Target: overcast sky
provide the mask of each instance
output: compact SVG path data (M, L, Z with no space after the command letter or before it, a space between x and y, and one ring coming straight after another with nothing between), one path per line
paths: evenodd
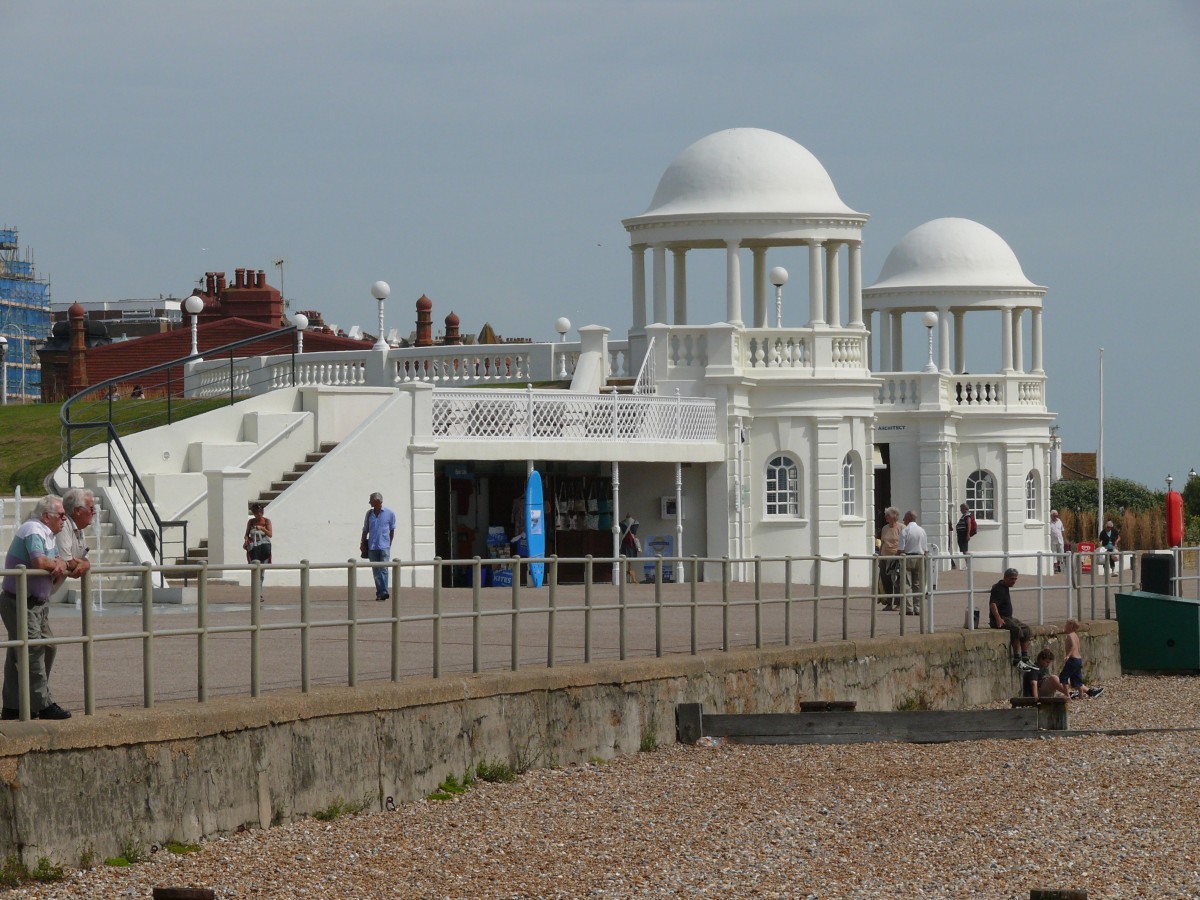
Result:
M1096 450L1098 350L1105 347L1106 470L1155 486L1200 464L1200 417L1185 396L1195 389L1200 202L1200 4L1189 2L722 2L631 0L464 2L72 2L0 0L0 81L4 87L0 224L18 227L57 303L187 294L207 270L263 269L278 287L275 259L285 258L284 287L293 309L317 309L338 325L375 325L372 281L389 281L388 324L409 331L420 294L434 299L436 323L453 309L471 334L488 321L503 335L553 340L555 317L607 325L621 338L631 322L628 238L619 220L645 211L665 166L686 146L711 132L735 126L765 127L793 138L821 159L846 204L872 216L864 232L863 281L872 283L894 242L927 219L953 215L979 220L1009 242L1031 280L1045 286L1048 403L1058 414L1066 450ZM693 322L724 317L722 269L701 265L689 278Z

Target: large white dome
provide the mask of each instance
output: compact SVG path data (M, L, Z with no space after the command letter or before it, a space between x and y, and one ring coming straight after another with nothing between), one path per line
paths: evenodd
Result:
M828 173L812 153L786 136L759 128L734 128L712 134L697 141L680 153L663 174L650 206L642 216L663 216L720 213L754 213L806 215L855 214L841 200Z
M884 263L878 280L868 290L905 289L925 287L978 287L1019 289L1037 287L1026 277L1016 256L1007 243L991 229L969 219L949 217L932 220L914 228L895 245Z

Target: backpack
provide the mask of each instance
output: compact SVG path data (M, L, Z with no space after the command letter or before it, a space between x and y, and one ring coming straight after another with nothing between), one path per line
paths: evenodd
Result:
M976 519L972 513L969 517L969 521L968 536L971 537L975 536L977 532L977 528Z

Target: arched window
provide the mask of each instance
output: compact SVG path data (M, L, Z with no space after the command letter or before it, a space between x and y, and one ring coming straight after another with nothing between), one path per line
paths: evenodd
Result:
M857 484L856 471L856 462L853 452L846 454L842 463L841 478L841 516L846 517L852 517L858 515L858 505L856 491Z
M966 482L966 502L970 510L977 520L985 520L994 521L996 517L996 489L994 475L984 470L976 470L969 475Z
M1036 520L1040 519L1039 488L1039 478L1036 470L1031 470L1027 475L1025 484L1026 518L1030 520Z
M800 504L799 469L795 461L785 455L781 454L770 458L766 468L765 503L765 517L800 517Z

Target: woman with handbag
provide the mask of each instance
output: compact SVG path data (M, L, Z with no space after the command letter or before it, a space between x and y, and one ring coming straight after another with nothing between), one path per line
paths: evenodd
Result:
M243 545L248 563L258 562L268 564L272 563L272 548L271 544L273 533L271 520L263 515L264 508L262 503L255 502L250 505L251 517L247 523ZM262 595L261 590L265 577L265 568L261 568L260 573L260 600Z

